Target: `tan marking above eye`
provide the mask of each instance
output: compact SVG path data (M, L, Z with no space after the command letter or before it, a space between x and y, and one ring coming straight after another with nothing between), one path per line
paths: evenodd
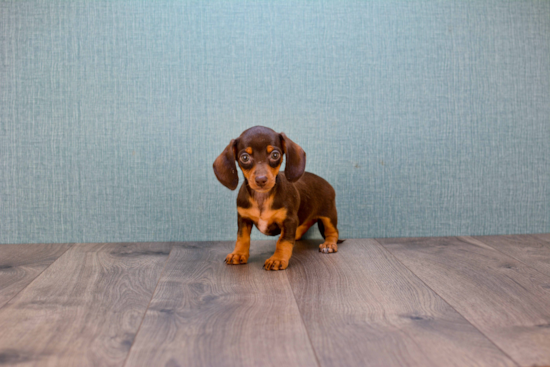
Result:
M267 153L271 153L274 149L274 147L270 145L268 145L267 148Z
M248 154L252 154L253 151L251 147L247 147L245 150Z

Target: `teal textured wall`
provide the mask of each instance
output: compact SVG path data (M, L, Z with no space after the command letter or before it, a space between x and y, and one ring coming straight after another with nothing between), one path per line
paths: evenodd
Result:
M378 237L550 232L550 1L426 1L334 2L234 1L194 2L158 1L51 1L0 1L0 243L47 242L230 240L236 235L235 195L217 182L210 165L228 142L249 126L261 124L284 132L308 152L307 170L325 177L337 190L341 237Z

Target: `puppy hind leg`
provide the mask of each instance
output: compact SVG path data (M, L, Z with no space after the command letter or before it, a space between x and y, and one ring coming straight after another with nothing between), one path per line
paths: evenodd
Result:
M325 229L323 224L320 218L317 222L318 226L318 228L323 238L324 240L325 238Z
M333 253L338 251L338 239L339 233L337 227L337 221L336 217L332 218L328 217L320 217L319 224L319 228L325 240L325 242L319 246L319 251L325 253Z

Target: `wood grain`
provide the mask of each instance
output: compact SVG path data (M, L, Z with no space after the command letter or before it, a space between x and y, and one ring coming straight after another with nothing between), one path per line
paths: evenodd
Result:
M275 241L252 241L250 262L245 265L226 265L223 261L226 255L233 250L234 242L190 243L175 246L171 255L125 366L317 366L317 364L290 287L285 271L269 272L262 269L265 260L274 252Z
M503 235L499 236L480 236L472 237L492 247L497 250L502 252L547 275L550 276L550 244L534 235Z
M318 248L319 241L299 241L287 273L305 324L321 366L516 366L513 362L482 334L377 243L371 239L358 240L346 240L335 254L319 254Z
M506 353L522 366L543 365L550 365L550 278L514 259L471 237L451 238L387 239L379 240L387 249L449 303L469 321L486 335Z
M136 244L75 244L36 280L9 302L0 311L0 361L7 365L28 366L121 366L131 346L172 245L163 243L140 243Z
M550 233L545 233L541 234L534 234L533 236L540 240L544 241L548 243L550 243Z
M4 245L0 245L0 308L35 279L41 273L49 266L71 246L70 244L8 244Z

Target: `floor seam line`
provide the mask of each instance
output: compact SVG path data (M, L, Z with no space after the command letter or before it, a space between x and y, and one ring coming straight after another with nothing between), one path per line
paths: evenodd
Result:
M68 248L50 264L45 268L34 278L23 288L19 291L12 297L3 305L0 308L0 310L7 306L10 302L22 292L25 290L33 283L48 269L63 256L77 243L71 243L73 244L69 244Z
M133 339L132 344L129 349L126 357L124 361L120 366L125 367L129 357L132 349L138 336L146 316L148 310L160 283L161 280L164 274L165 269L173 250L174 250L175 244L171 244L170 251L164 264L161 273L153 291L151 297L143 314L142 319Z
M299 314L307 336L309 342L316 361L318 366L321 367L321 365L314 346L311 340L310 334L308 329L306 325L301 311L297 302L295 293L293 288L288 277L287 273L285 273L285 278L289 286L292 293L293 299Z
M518 362L507 353L488 336L470 321L466 316L461 313L451 304L442 296L426 283L425 284L424 280L411 269L402 262L388 249L382 244L375 239L372 240L385 251L393 258L407 269L423 284L435 294L444 302L466 321L482 335L492 344L513 362L517 367L521 367L521 364Z

